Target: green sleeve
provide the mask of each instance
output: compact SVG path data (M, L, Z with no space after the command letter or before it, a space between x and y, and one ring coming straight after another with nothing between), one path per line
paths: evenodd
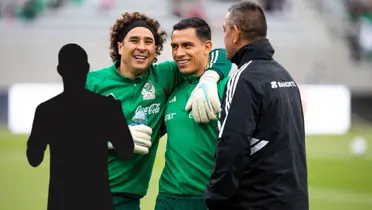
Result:
M169 94L174 90L174 88L181 84L183 80L182 74L180 72L175 62L171 61L167 61L154 65L155 69L155 73L157 76L158 82L166 89Z
M87 76L86 83L86 88L91 91L93 92L97 92L98 86L103 80L103 77L98 74L99 73L93 72L89 72Z
M208 66L207 65L207 70L212 70L217 72L220 76L220 80L228 76L232 67L232 63L227 59L226 54L226 50L222 48L218 48L213 50L212 50L209 55L210 57L210 62Z
M161 84L167 91L169 94L173 92L174 88L180 85L184 79L182 74L179 70L176 63L173 61L166 61L155 65L155 72L158 76L158 80ZM232 63L227 59L226 54L226 50L221 48L212 50L209 54L210 58L210 62L207 67L207 70L211 70L215 71L220 75L220 79L222 79L229 75L232 65Z

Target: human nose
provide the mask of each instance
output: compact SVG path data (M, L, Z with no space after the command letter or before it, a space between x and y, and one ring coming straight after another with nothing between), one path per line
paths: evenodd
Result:
M146 49L144 41L140 41L138 44L137 49L140 50L146 50Z
M185 56L185 52L183 48L179 48L177 49L175 54L177 58L181 58L181 57Z

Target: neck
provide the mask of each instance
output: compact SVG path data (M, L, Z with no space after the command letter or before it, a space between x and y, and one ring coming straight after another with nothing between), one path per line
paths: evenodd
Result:
M85 87L85 82L82 82L78 81L80 82L72 81L73 82L69 81L63 80L64 92L73 93L78 93L82 92L86 90Z
M237 55L239 51L240 50L245 46L249 44L250 42L246 40L240 40L239 42L235 44L234 50L235 50L234 54L229 58L232 63L236 64L240 68L239 64L240 60L236 59L238 58L238 55Z
M252 42L250 42L246 40L243 40L239 42L237 46L237 51L243 47L251 43Z
M200 68L194 73L191 75L195 76L199 76L203 75L207 68L207 66L210 62L210 58L206 59L204 59L204 61Z
M131 79L135 79L137 75L136 76L133 72L135 71L132 69L130 69L130 67L121 61L120 65L118 69L119 73Z

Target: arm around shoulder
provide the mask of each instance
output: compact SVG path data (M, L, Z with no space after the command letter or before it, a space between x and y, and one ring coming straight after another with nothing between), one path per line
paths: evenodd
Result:
M209 55L210 61L207 67L206 72L211 71L216 72L220 77L217 79L219 80L224 78L228 76L230 72L232 67L232 63L231 62L226 56L226 50L222 48L217 48L211 51L210 51Z
M184 80L182 75L178 68L177 64L173 61L166 61L158 64L154 64L153 67L154 70L158 81L163 87L167 92L169 94L177 87L181 84L183 80Z
M194 117L194 120L198 123L208 123L213 120L217 120L217 115L215 114L221 111L221 106L218 88L217 84L220 80L225 78L229 73L231 69L232 63L226 58L226 51L223 49L215 49L210 52L209 58L210 61L205 72L201 77L198 84L193 91L185 107L186 112L191 110Z

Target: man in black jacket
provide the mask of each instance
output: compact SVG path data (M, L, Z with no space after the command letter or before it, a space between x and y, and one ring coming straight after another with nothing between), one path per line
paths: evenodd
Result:
M226 87L222 103L222 110L219 122L219 132L215 157L215 166L205 194L206 203L210 210L309 210L308 192L304 121L301 99L299 89L290 74L277 62L273 58L274 50L266 37L267 29L265 14L260 6L248 1L243 1L234 5L229 9L224 21L225 46L228 58L238 66L239 70L232 75Z

